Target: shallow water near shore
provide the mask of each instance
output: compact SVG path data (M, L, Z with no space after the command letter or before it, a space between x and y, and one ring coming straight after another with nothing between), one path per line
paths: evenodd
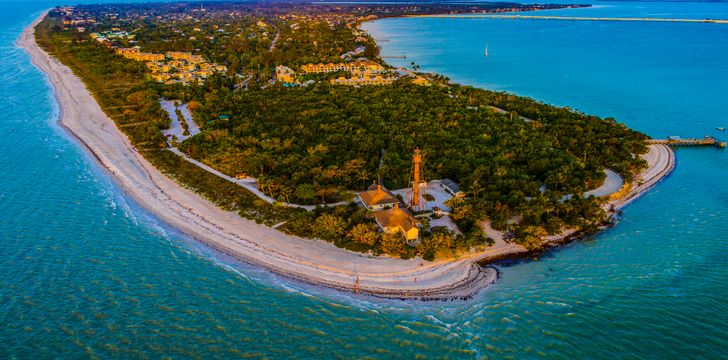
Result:
M271 357L326 358L346 357L411 358L417 356L460 358L513 356L517 358L560 357L598 358L615 357L669 358L690 356L720 359L728 345L728 282L728 234L728 151L709 148L677 150L677 169L654 189L624 209L618 225L592 237L544 254L539 261L518 262L501 268L498 282L471 302L409 303L354 298L343 294L284 281L264 271L231 260L162 225L124 197L109 178L55 122L57 109L42 74L30 65L28 57L12 43L45 4L12 1L0 17L0 138L0 277L0 358L58 357L183 358ZM728 64L728 25L457 20L443 19L388 19L372 23L371 33L390 40L381 43L385 55L405 54L425 71L438 71L460 82L514 92L619 120L654 137L718 135L712 128L728 125ZM615 16L656 15L728 18L727 4L690 4L601 3L598 9L565 10L553 13ZM488 43L490 55L484 62L483 46Z

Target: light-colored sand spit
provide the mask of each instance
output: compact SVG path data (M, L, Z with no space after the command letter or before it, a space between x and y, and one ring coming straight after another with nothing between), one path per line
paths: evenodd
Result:
M521 252L516 246L496 247L457 260L428 262L418 259L405 260L386 257L373 257L340 249L326 242L288 236L275 230L240 217L234 213L225 211L166 177L134 150L127 138L104 113L81 81L69 68L50 56L37 46L34 36L34 27L43 17L24 30L17 44L31 55L33 64L45 73L52 87L61 112L59 123L78 139L110 173L125 193L161 220L206 244L239 259L262 267L279 274L305 282L350 291L354 290L355 278L359 277L359 291L364 294L393 298L438 299L470 297L494 281L497 276L496 269L479 267L474 261ZM671 150L655 145L656 158L672 157ZM655 173L655 183L669 171L652 171L647 174ZM667 166L666 162L655 160L653 166Z
M612 202L616 210L619 210L648 190L653 187L673 170L675 166L675 156L674 152L669 146L662 144L654 144L648 146L649 152L642 156L648 162L648 167L638 176L639 184L632 189L626 196Z
M495 280L495 269L483 269L466 260L429 263L418 259L404 260L385 257L370 257L338 248L327 242L291 237L272 229L241 218L235 213L224 211L165 176L135 151L126 137L104 113L81 81L72 71L38 47L34 38L34 27L40 19L24 31L17 44L31 55L33 64L45 73L61 110L60 124L76 137L113 176L124 192L145 208L170 225L217 249L246 262L252 263L297 280L352 291L358 274L360 292L386 297L407 298L435 298L468 296Z

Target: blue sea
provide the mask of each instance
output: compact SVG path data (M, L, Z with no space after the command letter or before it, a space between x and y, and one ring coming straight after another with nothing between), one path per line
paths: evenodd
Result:
M296 284L225 257L164 226L124 196L112 180L75 141L56 124L58 109L43 75L29 63L29 57L13 43L20 33L51 2L0 2L0 220L0 358L240 358L512 358L728 358L728 151L711 148L678 149L676 170L655 189L625 208L618 225L597 235L542 255L540 260L501 265L499 281L470 302L411 303L365 299ZM615 119L652 136L725 136L714 128L728 125L728 25L673 23L408 18L380 20L365 26L380 42L385 56L406 55L407 59L388 59L394 65L420 64L421 70L442 73L457 82L534 97L539 100ZM554 15L728 18L728 3L697 3L595 2L595 8L551 11Z

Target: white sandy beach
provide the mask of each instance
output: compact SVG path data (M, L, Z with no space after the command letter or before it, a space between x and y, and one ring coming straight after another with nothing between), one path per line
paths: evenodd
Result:
M52 87L61 112L59 123L78 139L110 173L126 195L165 222L204 243L239 259L265 268L275 273L310 283L352 291L357 275L361 292L378 296L400 298L441 298L470 296L494 281L498 275L495 269L476 266L475 261L522 252L524 248L502 242L483 252L470 254L458 260L427 262L420 259L404 260L386 257L372 257L338 248L326 242L288 236L273 229L242 218L236 214L221 209L162 174L133 149L128 139L104 113L78 77L68 68L39 48L34 40L34 27L43 16L26 29L17 42L31 56L33 64L45 73ZM652 145L646 157L651 166L642 174L643 182L626 200L614 205L621 206L662 179L674 167L674 155L668 147L661 145Z

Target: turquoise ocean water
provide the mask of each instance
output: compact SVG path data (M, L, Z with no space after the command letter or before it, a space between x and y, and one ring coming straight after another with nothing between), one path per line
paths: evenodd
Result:
M0 2L0 233L0 358L232 358L244 356L276 358L438 358L570 358L725 358L728 345L728 234L728 152L715 149L680 149L676 171L655 189L626 208L618 226L593 237L545 254L541 260L500 267L501 277L495 285L470 302L410 304L398 302L374 302L288 282L215 253L164 226L125 198L106 173L55 123L57 108L44 78L13 43L23 28L50 2ZM713 127L728 125L728 25L647 23L461 20L452 19L386 19L366 26L381 42L385 55L405 54L425 71L436 71L464 83L513 92L603 116L611 116L653 136L717 134ZM728 17L728 3L599 3L597 8L552 12L588 16ZM491 56L482 56L486 43Z

